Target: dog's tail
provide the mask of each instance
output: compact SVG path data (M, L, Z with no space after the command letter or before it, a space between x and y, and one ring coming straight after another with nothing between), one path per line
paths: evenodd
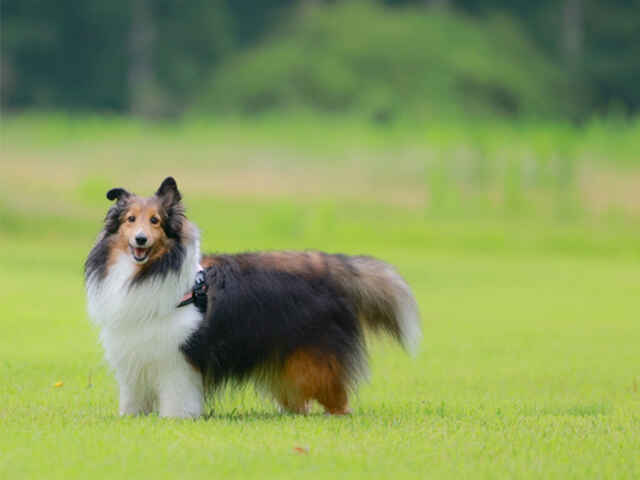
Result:
M334 279L341 285L356 306L358 317L361 322L375 332L384 332L389 334L394 338L411 354L415 351L421 338L420 316L417 304L409 286L392 265L377 259L366 256L352 256L332 255L334 262L329 262Z

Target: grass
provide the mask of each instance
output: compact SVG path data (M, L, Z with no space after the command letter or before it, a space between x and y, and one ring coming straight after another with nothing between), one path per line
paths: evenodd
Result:
M581 203L579 214L562 218L540 207L553 190L523 195L531 208L508 213L505 207L486 208L459 201L435 211L428 204L388 201L376 189L398 196L411 185L411 173L398 174L396 166L379 166L381 180L366 182L357 195L339 186L358 179L351 154L339 154L340 145L362 157L370 153L367 132L357 139L334 138L330 146L287 142L284 127L238 126L225 131L243 132L244 141L218 133L205 140L193 126L169 138L156 130L123 134L131 125L115 121L100 128L79 121L77 134L61 139L44 131L68 128L51 118L22 124L8 122L3 134L0 204L0 478L91 478L111 477L268 478L272 477L425 478L637 478L640 474L640 359L638 319L640 234L636 216L599 214ZM226 392L211 404L208 417L197 422L117 417L117 387L103 361L96 333L85 314L81 267L107 205L103 192L117 184L147 193L167 174L174 174L182 187L190 216L202 229L205 249L225 251L273 248L312 248L375 255L395 263L415 290L423 316L424 338L419 354L411 359L390 343L371 338L371 379L353 400L354 415L347 418L327 418L316 410L308 418L277 414L273 405L250 390ZM542 149L531 131L522 134L526 148ZM388 143L388 152L401 151L409 142ZM577 152L589 134L575 131ZM614 156L595 161L605 166L623 161ZM297 167L299 186L284 182ZM625 175L633 179L634 165L626 162ZM579 155L576 172L587 162ZM419 135L411 145L424 146ZM289 126L292 137L301 131Z

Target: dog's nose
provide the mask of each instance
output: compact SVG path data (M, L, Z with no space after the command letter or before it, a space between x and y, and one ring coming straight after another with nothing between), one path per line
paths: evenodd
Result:
M136 244L140 246L144 246L147 242L147 237L144 235L137 235L135 238Z

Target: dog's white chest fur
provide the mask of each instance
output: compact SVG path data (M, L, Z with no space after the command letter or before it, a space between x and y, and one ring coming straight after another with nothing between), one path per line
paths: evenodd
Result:
M192 305L176 308L183 294L191 288L198 269L199 254L198 241L196 240L187 246L181 270L151 277L138 284L130 285L136 266L129 254L122 253L111 266L103 279L90 277L87 282L88 310L93 321L101 328L100 337L107 361L114 370L120 389L120 414L149 413L157 408L161 416L183 417L198 416L202 413L202 376L186 361L179 348L202 321L202 314Z

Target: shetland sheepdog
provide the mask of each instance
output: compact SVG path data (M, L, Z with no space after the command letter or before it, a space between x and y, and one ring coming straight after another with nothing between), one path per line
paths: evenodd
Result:
M363 328L387 333L410 351L421 338L418 309L410 288L391 265L371 257L294 251L201 255L198 229L187 219L176 181L170 177L164 180L154 195L145 199L118 187L107 191L107 198L115 202L107 212L103 227L84 265L89 315L100 328L100 339L119 386L121 416L156 412L165 417L197 417L203 414L205 395L228 383L251 382L271 395L285 412L306 413L314 399L330 414L349 414L348 397L368 370ZM203 269L207 287L205 308L190 304L178 306L191 288L197 273Z

